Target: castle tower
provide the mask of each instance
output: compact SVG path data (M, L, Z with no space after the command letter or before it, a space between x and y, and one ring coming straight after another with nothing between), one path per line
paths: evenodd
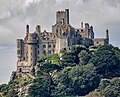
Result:
M69 24L69 9L65 9L65 11L58 11L56 15L56 23L58 23L65 24L63 23Z
M32 66L36 65L37 55L37 34L35 33L29 33L28 36L27 44L28 50L28 66Z
M85 23L85 37L88 38L89 38L89 24L87 23Z

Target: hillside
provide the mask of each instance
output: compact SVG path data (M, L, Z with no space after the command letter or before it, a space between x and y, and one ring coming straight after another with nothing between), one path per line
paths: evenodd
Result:
M0 85L0 93L1 97L76 97L82 97L120 97L120 49L111 45L97 46L87 47L79 45L75 45L77 46L72 46L67 48L63 50L61 50L60 54L57 54L49 55L39 59L38 62L37 66L36 66L31 74L24 74L20 73L16 75L15 79L11 81L7 84Z

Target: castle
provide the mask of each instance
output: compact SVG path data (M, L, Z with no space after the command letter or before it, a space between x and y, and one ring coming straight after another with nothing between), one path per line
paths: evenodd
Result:
M32 33L29 32L29 25L26 26L26 35L24 39L17 39L17 55L18 59L17 64L17 72L29 73L36 64L37 63L37 59L42 57L43 56L51 54L59 53L60 51L61 50L69 46L74 45L79 45L81 44L87 46L98 45L102 45L109 44L109 34L107 29L106 32L106 38L94 38L94 34L93 27L91 26L87 23L83 24L83 22L81 23L81 27L78 29L75 28L71 26L71 25L69 22L69 9L65 9L65 11L58 11L56 14L56 24L52 26L52 32L47 32L45 29L42 33L41 30L41 28L38 24L34 33Z

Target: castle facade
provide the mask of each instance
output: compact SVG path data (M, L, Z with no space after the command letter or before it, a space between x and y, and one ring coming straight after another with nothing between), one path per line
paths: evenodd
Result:
M17 55L18 59L17 64L17 72L29 73L36 64L38 59L46 55L58 53L63 49L69 46L76 45L82 45L89 46L98 45L102 45L109 44L109 34L107 29L106 32L106 37L104 38L94 38L94 35L93 26L91 26L87 23L82 24L84 23L82 21L81 26L79 29L74 28L69 22L69 9L65 9L65 11L58 11L56 14L56 24L52 26L52 30L51 32L47 32L45 29L42 33L41 31L41 27L38 25L37 24L36 30L32 33L29 32L29 25L26 25L26 35L24 39L17 39Z

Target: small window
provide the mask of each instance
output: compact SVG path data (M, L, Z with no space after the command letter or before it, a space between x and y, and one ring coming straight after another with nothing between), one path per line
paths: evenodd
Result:
M38 55L40 53L38 50Z
M46 45L43 45L43 48L46 48Z
M39 49L39 44L38 47Z
M19 72L22 72L22 68L21 69L20 67Z
M51 50L48 50L48 54L51 54Z
M53 44L53 48L55 48L55 44Z
M99 44L98 40L97 43L98 44Z
M46 51L44 49L43 54L46 55Z
M51 48L51 44L49 44L48 47Z

